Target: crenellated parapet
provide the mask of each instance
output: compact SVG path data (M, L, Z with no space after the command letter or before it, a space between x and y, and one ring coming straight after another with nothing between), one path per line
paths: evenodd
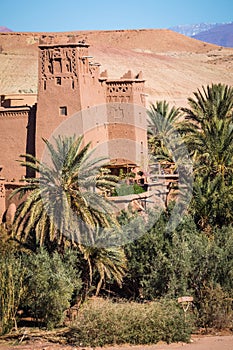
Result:
M118 103L135 103L143 105L145 104L144 93L144 85L145 81L142 77L142 73L141 72L135 76L133 76L132 72L128 71L119 79L110 80L106 80L106 93L107 103L117 102Z
M12 119L21 118L28 118L29 116L30 111L30 107L25 107L21 108L13 108L15 109L10 108L6 108L0 109L0 118L8 118Z
M41 35L39 39L39 47L46 46L53 46L51 47L58 46L67 46L71 44L72 45L77 45L77 44L81 46L81 45L86 46L86 45L90 46L87 44L86 44L85 40L80 40L80 36L79 35L71 34L66 35L44 34L45 35Z
M128 82L119 80L120 81L114 80L110 80L106 81L106 93L107 103L116 102L120 102L129 103L131 102L132 90L132 82Z

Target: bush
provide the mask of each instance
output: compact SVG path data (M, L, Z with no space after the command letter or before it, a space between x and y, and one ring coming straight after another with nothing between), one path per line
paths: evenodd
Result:
M27 294L25 295L24 308L28 309L37 322L39 321L43 323L46 327L50 329L61 324L64 318L64 311L69 308L71 299L74 292L78 293L81 288L81 283L78 274L75 270L73 256L67 256L64 262L56 252L51 256L42 248L37 254L30 255L27 261L27 279L25 283L27 287Z
M213 234L210 238L203 232L198 231L191 216L186 216L173 232L166 232L166 220L162 214L160 218L151 230L138 239L127 245L125 248L128 260L129 269L123 288L125 295L140 299L152 300L156 298L176 298L180 296L189 295L194 297L194 306L198 317L196 325L200 327L228 328L232 329L232 319L233 311L232 306L233 278L233 229L231 226L219 228L213 230Z
M219 329L217 330L226 329L233 329L233 313L232 304L233 300L226 291L225 293L220 285L215 285L211 284L206 286L201 290L202 296L199 301L198 310L198 319L197 317L199 327L205 327L206 331L210 328Z
M101 346L109 344L122 344L126 343L133 344L153 344L159 341L173 342L184 341L188 341L190 337L191 331L190 323L185 325L183 312L176 301L165 301L145 303L127 302L119 302L115 303L109 300L104 300L99 298L95 298L84 303L78 314L78 319L73 326L68 336L70 342L80 346Z
M16 314L23 294L25 289L23 285L24 276L26 272L23 266L22 261L20 257L15 256L13 252L4 252L2 251L0 255L0 333L4 334L11 330L12 327L16 325Z
M131 290L139 289L136 293L137 298L141 293L143 298L151 300L163 297L176 298L183 295L191 295L192 291L190 287L190 277L194 268L192 261L192 252L193 242L198 234L195 230L192 222L189 218L172 232L166 231L167 218L162 214L158 220L152 228L138 239L129 244L125 247L129 269L127 278L129 286L134 284L134 288L127 288Z
M115 190L113 194L113 196L123 196L135 194L139 194L145 192L145 191L142 186L141 186L136 183L130 185L126 183L121 183Z

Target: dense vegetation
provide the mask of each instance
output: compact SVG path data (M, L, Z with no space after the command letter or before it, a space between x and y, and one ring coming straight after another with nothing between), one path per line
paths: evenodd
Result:
M88 346L102 346L106 344L151 344L160 341L165 341L168 343L181 340L188 341L190 334L190 319L188 324L185 324L183 313L175 301L164 300L159 302L143 303L119 301L117 304L109 300L98 300L87 301L81 309L77 320L70 330L68 337L70 342L77 345Z
M162 213L155 208L143 216L132 212L122 212L118 218L114 217L112 205L101 195L101 191L122 191L127 194L127 188L115 189L117 179L103 169L103 160L92 159L88 146L81 148L82 138L57 138L55 146L46 141L52 164L50 168L31 157L21 165L31 167L41 174L39 179L28 179L28 183L17 190L15 194L27 195L19 206L12 226L1 227L0 264L0 331L5 334L16 325L19 310L32 317L36 325L52 328L63 324L66 310L75 304L79 305L78 316L74 318L67 339L73 343L93 346L118 343L154 343L160 340L168 342L182 340L187 341L191 332L200 327L207 329L211 327L233 329L233 171L233 88L219 84L214 84L196 92L193 97L188 99L189 107L181 109L170 108L167 102L156 102L148 111L149 132L148 137L150 151L156 161L178 173L184 166L187 151L193 165L193 174L183 173L183 181L178 199L182 206L184 186L193 193L188 207L182 207L182 217L171 230L170 221L178 202L169 202ZM186 320L176 298L186 295L193 296L193 302L188 311ZM152 225L146 225L152 217L158 217ZM134 237L137 229L137 239L123 241L128 237ZM106 299L95 298L99 295ZM94 186L98 191L93 191Z

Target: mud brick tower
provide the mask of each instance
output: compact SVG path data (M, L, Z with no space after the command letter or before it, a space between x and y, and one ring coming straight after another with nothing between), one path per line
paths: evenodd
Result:
M134 76L130 70L119 79L109 79L107 71L100 72L100 64L93 62L93 58L89 54L89 45L77 36L69 35L42 35L39 41L38 49L39 53L38 72L38 93L36 97L36 104L31 104L27 102L30 96L21 94L13 98L1 95L0 108L0 131L1 143L0 166L0 222L4 214L11 203L8 199L10 191L21 185L24 178L31 175L29 171L16 162L20 154L33 154L37 159L41 159L44 149L44 143L42 138L48 139L59 134L77 135L81 134L84 138L84 143L91 142L91 147L96 148L99 155L109 158L110 166L115 174L121 168L138 167L143 169L147 155L147 124L145 108L144 80L141 72Z
M146 121L145 113L144 81L140 72L135 78L130 71L119 79L109 79L106 71L100 73L100 64L93 62L88 52L89 45L83 41L79 41L78 37L70 36L61 38L54 36L44 36L39 43L39 69L38 102L36 125L36 155L39 159L42 154L44 145L41 138L49 138L56 128L55 134L70 132L84 135L84 143L91 142L92 147L108 143L108 156L114 163L127 162L135 162L141 157L141 153L147 148ZM63 131L58 127L62 124ZM67 121L72 116L72 122ZM135 154L139 152L140 156Z

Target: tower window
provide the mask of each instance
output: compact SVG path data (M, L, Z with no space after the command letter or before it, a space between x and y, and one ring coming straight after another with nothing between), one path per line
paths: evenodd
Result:
M59 107L59 112L61 113L58 113L62 116L67 116L67 107L65 106L61 106L63 107Z
M56 83L57 85L61 85L61 77L56 77Z

